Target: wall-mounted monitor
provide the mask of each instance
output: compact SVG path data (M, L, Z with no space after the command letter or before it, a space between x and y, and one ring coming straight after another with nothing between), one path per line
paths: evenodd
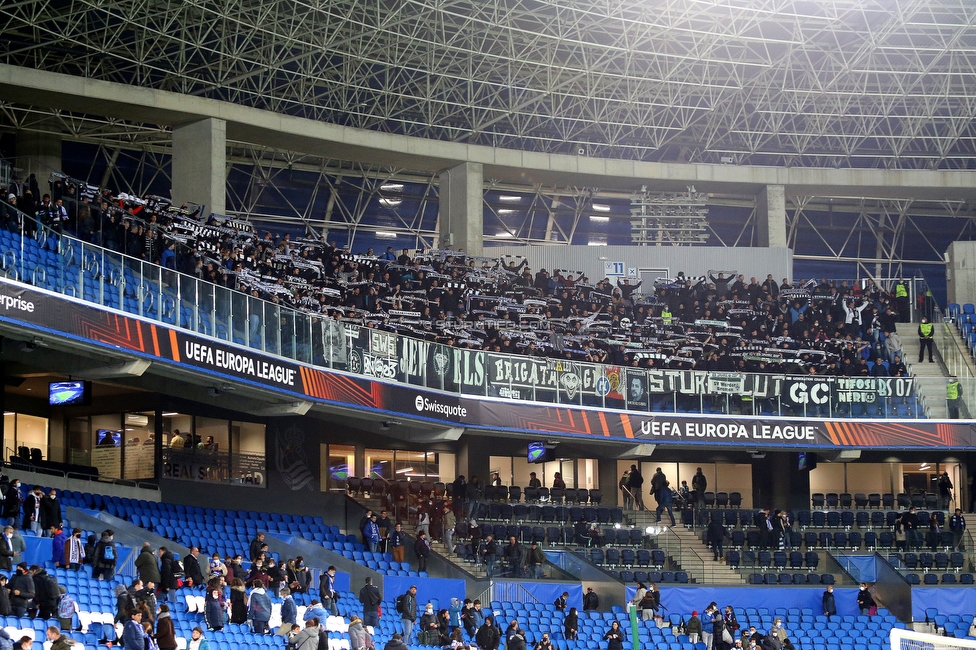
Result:
M798 462L797 467L799 471L809 471L815 469L817 465L816 455L811 452L798 452Z
M121 447L122 431L102 429L98 429L96 432L96 447Z
M89 405L91 401L91 383L87 381L62 381L49 383L49 404L52 406L80 406Z
M529 463L540 463L555 461L555 449L542 442L530 442L528 445L527 459Z

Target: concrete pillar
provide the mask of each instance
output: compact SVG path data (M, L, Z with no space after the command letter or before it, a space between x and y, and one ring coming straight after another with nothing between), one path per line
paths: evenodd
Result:
M785 187L781 185L768 185L756 197L757 246L787 248L786 221Z
M976 242L968 241L957 241L951 243L946 252L946 274L948 303L956 303L963 304L973 302L973 297L976 293Z
M172 177L173 181L172 198L176 205L188 201L204 205L204 216L211 213L226 214L226 121L218 119L208 118L203 120L174 127L172 141Z
M490 479L490 456L493 450L494 442L492 438L484 436L465 436L458 454L458 473L465 475L467 481L470 482L472 476L477 476L482 486L487 485Z
M602 456L598 458L598 486L601 491L602 497L602 504L608 506L617 506L622 505L622 494L618 488L619 477L618 472L617 459L613 458L607 458Z
M481 256L483 249L483 166L479 163L464 163L440 173L439 230L439 247L465 251L468 255Z
M17 172L16 176L22 181L26 180L30 174L34 173L43 194L48 191L48 180L52 172L62 172L62 139L59 133L46 133L23 131L17 131L16 136L15 150L16 158L16 164L22 171ZM34 197L39 201L41 197Z

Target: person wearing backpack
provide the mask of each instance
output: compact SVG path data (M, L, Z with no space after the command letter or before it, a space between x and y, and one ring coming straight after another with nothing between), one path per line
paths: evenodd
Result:
M414 624L417 618L417 605L416 596L417 590L416 586L412 586L404 594L397 598L396 604L397 610L400 615L403 628L403 639L408 645L412 637L412 632Z
M248 603L248 618L251 622L253 632L257 634L266 634L268 629L268 625L271 615L271 600L260 581L255 580L252 584L252 591Z
M115 575L117 560L117 551L114 542L114 531L107 530L102 533L101 538L95 547L93 557L93 568L92 575L93 579L107 580L111 580Z
M378 588L372 584L372 578L367 576L365 579L364 587L359 591L359 599L363 607L363 625L377 627L379 624L379 607L382 602L382 596Z
M60 595L57 608L57 616L62 630L67 631L71 630L74 615L79 612L78 604L66 593L66 589L63 585L58 587Z

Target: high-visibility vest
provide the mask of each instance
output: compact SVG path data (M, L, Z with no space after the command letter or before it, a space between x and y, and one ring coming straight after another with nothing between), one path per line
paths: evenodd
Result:
M960 390L961 384L957 381L952 381L947 384L947 400L955 400L959 399L960 394Z
M895 288L895 297L900 298L907 297L908 293L907 286L901 283L898 283Z
M923 337L924 338L929 338L933 335L934 327L934 323L921 323L919 326L919 330Z
M672 320L672 312L668 309L664 309L661 314L662 318L664 324L671 324Z

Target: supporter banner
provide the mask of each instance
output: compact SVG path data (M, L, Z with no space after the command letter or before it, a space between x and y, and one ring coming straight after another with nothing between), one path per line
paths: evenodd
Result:
M913 395L914 381L910 378L848 377L822 378L785 378L781 393L781 399L784 404L793 407L851 404L876 404L887 398L906 398Z
M976 448L976 435L968 422L838 420L671 415L613 409L647 409L647 396L666 394L692 395L738 390L738 394L783 399L798 405L829 399L852 402L903 397L911 392L911 380L896 378L791 378L769 375L742 375L671 370L647 370L495 354L398 337L345 322L332 331L347 343L348 370L360 376L329 372L102 309L0 279L0 320L38 330L47 330L76 341L132 353L268 387L297 397L403 415L442 424L494 431L531 432L643 441L657 444L795 447ZM169 469L170 474L186 478L207 476L208 468L182 463ZM523 402L532 399L564 403L551 405ZM398 381L385 383L372 378Z

